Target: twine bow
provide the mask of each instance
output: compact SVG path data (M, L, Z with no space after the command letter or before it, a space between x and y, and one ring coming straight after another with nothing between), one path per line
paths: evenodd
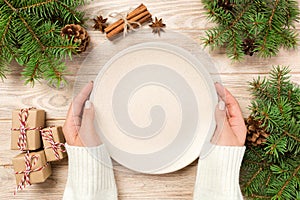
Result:
M110 17L123 20L124 22L124 27L123 36L124 38L130 29L134 31L136 31L136 29L141 28L141 24L138 22L133 21L129 20L127 20L128 13L130 13L133 9L128 10L130 11L123 13L125 12L113 12L109 14L109 18ZM137 25L139 27L135 29L133 26L133 25Z
M35 169L32 169L32 168L36 163L37 162L39 157L38 155L34 155L30 156L29 153L29 151L27 151L24 156L25 164L25 170L23 171L19 171L14 173L17 174L24 174L21 180L17 186L15 191L14 194L14 196L19 189L22 190L27 186L25 185L31 185L30 178L29 176L31 172L36 172L41 170L45 168L48 164L48 163Z
M27 121L29 113L29 110L34 109L36 108L31 107L33 108L29 108L21 109L18 115L19 115L20 127L18 128L14 128L10 130L19 131L20 131L17 144L19 149L22 151L25 150L25 149L27 145L27 138L26 131L31 130L39 130L42 128L40 127L33 127L35 128L26 127L27 125Z
M52 148L56 158L57 158L58 161L60 159L58 151L59 148L61 151L62 152L66 152L65 148L65 144L58 142L54 142L52 127L51 127L48 129L41 130L41 134L43 138L47 141L48 141L51 146L45 147L45 149L47 149Z

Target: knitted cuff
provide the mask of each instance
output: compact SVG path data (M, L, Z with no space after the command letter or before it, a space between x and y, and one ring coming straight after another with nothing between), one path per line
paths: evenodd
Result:
M214 145L213 148L214 148L208 156L203 159L199 159L198 164L196 184L195 183L194 199L211 199L209 200L218 199L232 199L230 200L242 199L239 184L239 175L241 164L245 150L245 147L221 146Z
M112 200L116 194L116 187L113 170L112 163L109 154L108 154L104 145L102 145L95 147L82 147L70 146L66 144L66 148L68 155L69 162L68 173L68 178L67 183L66 190L72 190L73 196L81 197L96 197L100 195L105 195L102 193L107 193L106 196L112 195Z

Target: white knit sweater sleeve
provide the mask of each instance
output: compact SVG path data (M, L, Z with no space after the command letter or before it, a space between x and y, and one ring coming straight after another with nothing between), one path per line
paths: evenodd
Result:
M87 147L80 147L70 146L66 144L69 162L67 183L65 189L63 197L64 200L117 200L117 191L114 176L112 164L110 157L108 154L104 145L93 147L85 148Z
M245 147L222 146L218 146L214 145L212 150L208 156L202 159L199 159L198 164L197 174L195 186L194 191L194 200L242 200L243 198L240 190L239 181L239 176L240 168L243 157L245 151Z
M117 190L111 160L104 145L90 148L70 146L66 144L66 148L69 156L69 161L68 178L63 197L64 200L99 200L117 200ZM199 159L198 164L197 174L194 192L194 200L241 200L242 196L239 185L239 173L240 167L244 153L246 147L237 147L215 146L213 150L205 159Z

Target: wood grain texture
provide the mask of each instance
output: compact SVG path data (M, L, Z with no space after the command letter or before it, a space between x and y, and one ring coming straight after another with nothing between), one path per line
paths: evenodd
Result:
M148 175L134 172L125 168L114 162L114 171L118 189L119 199L129 200L136 199L136 200L143 199L192 199L192 194L194 186L196 167L196 162L192 163L189 167L183 169L175 173L160 175ZM64 188L66 182L67 166L67 161L63 161L51 165L53 173L44 183L36 184L29 186L23 191L19 191L16 196L12 196L15 188L15 179L13 174L13 170L11 166L0 166L0 173L1 177L0 188L0 199L18 199L20 200L36 198L48 200L53 199L61 199L63 194Z
M214 25L207 21L201 0L141 0L95 0L89 2L80 9L86 12L87 28L91 37L91 43L87 51L77 56L71 61L67 61L69 73L65 76L70 84L59 90L48 86L45 81L36 84L34 88L23 85L20 74L22 67L12 62L11 73L4 82L0 84L0 199L61 199L67 176L67 160L60 162L52 163L53 173L45 183L32 185L13 197L15 181L11 162L11 158L20 152L10 150L10 139L11 109L34 106L47 110L47 125L63 125L69 105L76 91L87 82L94 79L98 72L86 70L81 66L88 54L99 45L103 45L108 40L98 31L94 31L91 27L93 23L91 19L100 14L106 16L113 11L124 11L137 6L141 3L145 4L154 16L162 17L167 25L167 30L173 30L197 41L201 47L200 37L205 35L204 31ZM273 65L289 65L292 71L292 80L300 84L300 50L280 51L279 56L268 59L260 59L256 57L245 57L244 61L233 63L227 58L223 50L210 51L207 47L205 50L211 57L217 68L217 73L212 76L220 75L223 83L233 94L238 100L245 116L250 112L246 109L251 99L247 82L260 75L265 76ZM119 193L119 200L162 199L177 199L187 200L192 198L196 169L196 162L177 172L163 175L146 175L133 172L113 162ZM300 30L299 22L295 27ZM78 71L82 74L77 75ZM79 80L78 77L84 77Z
M82 68L79 75L85 77L79 81L87 82L94 79L98 72L89 70L85 71L85 66L81 66L84 60L84 57L97 46L107 42L101 34L97 32L90 31L92 43L87 52L79 56L74 57L73 61L68 61L69 73L66 77L68 84L65 88L59 90L49 87L45 81L36 84L34 88L29 85L25 86L20 78L19 66L15 65L12 66L12 72L3 83L0 83L0 105L6 105L0 107L0 120L9 120L11 117L11 110L16 108L33 106L47 110L47 119L64 119L66 113L69 105L74 95L73 92L75 80L78 80L76 75L80 67ZM268 59L264 59L247 56L244 61L233 63L227 58L221 50L211 52L207 49L204 50L212 57L218 73L221 77L226 75L233 76L245 75L247 77L254 77L257 75L266 75L273 65L281 65L290 66L293 76L300 73L300 50L290 51L281 51L278 56ZM185 35L185 36L199 40L199 34L203 34L203 31L187 31L181 33ZM246 83L240 79L242 85L246 86ZM91 77L83 76L87 74L92 75L95 75ZM237 98L240 98L237 90ZM230 90L233 89L229 87Z

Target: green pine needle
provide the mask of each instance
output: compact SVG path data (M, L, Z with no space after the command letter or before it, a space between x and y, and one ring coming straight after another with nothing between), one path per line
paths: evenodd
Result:
M243 162L241 170L241 184L244 195L256 199L274 199L290 200L299 199L300 183L300 108L300 87L290 81L290 69L287 67L275 66L270 73L268 78L257 78L250 83L250 88L253 98L250 108L251 112L251 117L261 122L261 127L270 134L267 138L267 141L261 146L254 146L248 145Z
M25 84L30 84L34 85L34 82L42 79L46 79L50 82L55 82L59 83L64 80L64 76L66 67L62 60L71 55L71 53L76 51L77 44L73 44L72 41L66 40L60 36L60 31L63 26L74 23L78 24L82 23L84 13L77 11L77 7L84 4L83 0L72 1L68 0L32 0L22 1L0 0L0 78L4 78L8 71L10 62L15 59L23 68L22 74Z
M203 39L205 46L209 46L213 49L217 47L226 47L226 51L229 58L233 60L241 60L246 55L251 55L256 54L261 57L267 57L276 56L281 48L288 49L295 49L298 44L298 34L295 28L295 23L299 21L300 13L298 5L298 1L292 0L278 0L274 1L262 0L207 0L202 0L207 13L208 18L218 26L206 31L206 35Z

